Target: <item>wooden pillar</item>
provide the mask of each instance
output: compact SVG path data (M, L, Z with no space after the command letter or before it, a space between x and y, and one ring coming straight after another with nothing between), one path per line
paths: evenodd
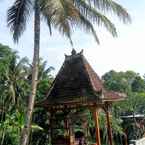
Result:
M128 138L127 140L127 134L125 130L124 132L124 139L125 145L128 145L128 140L127 142Z
M108 135L109 143L111 145L113 145L113 138L111 125L110 118L110 113L108 107L107 108L105 112L106 114L107 128Z
M48 110L47 115L47 122L46 122L48 126L48 135L49 145L51 142L51 134L50 136L51 132L51 114Z
M66 136L69 136L69 122L68 117L65 117L64 122L64 127L66 131Z
M54 127L53 122L55 118L55 115L56 111L52 110L50 112L50 136L51 142L50 140L51 144L52 145L53 145L54 133L53 135L54 131L53 133L54 130Z
M93 113L95 124L96 138L96 143L97 145L101 145L100 133L99 122L99 111L97 107L96 106L93 110Z
M50 141L52 145L53 132L52 123L52 115L51 113L50 120Z
M64 127L66 131L66 136L68 140L69 138L69 145L75 145L73 144L72 135L72 131L71 120L69 116L69 112L71 111L67 109L67 105L63 111L64 111L64 117L65 115L64 122Z
M73 130L71 123L71 120L69 123L69 133L70 141L70 145L74 145L74 141Z
M70 118L69 120L68 115L64 120L64 127L66 132L65 136L66 135L67 140L69 140L69 145L73 145L71 138L71 131Z

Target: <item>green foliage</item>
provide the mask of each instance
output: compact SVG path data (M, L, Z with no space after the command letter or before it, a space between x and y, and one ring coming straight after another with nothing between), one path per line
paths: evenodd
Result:
M133 81L131 85L133 93L134 92L144 92L145 90L145 82L140 76L136 76Z
M143 104L145 103L145 82L143 78L138 74L132 71L123 72L119 72L111 71L107 73L101 78L103 78L105 87L109 90L115 90L113 91L123 92L127 94L127 98L122 102L120 102L114 105L115 106L120 110L118 110L121 114L128 113L133 113L131 112L138 113L143 113L145 108Z
M107 73L103 76L103 78L105 86L107 89L116 91L123 92L127 94L127 98L124 101L116 103L113 106L113 111L114 115L118 118L123 115L133 115L133 116L137 114L145 114L145 80L138 74L132 71L123 72L119 72L111 71ZM132 121L125 122L124 129L128 128L129 132L128 135L130 139L136 139L140 137L142 137L142 132L144 132L145 131L138 127L137 122L135 116L133 120L132 118Z
M24 115L28 101L28 97L30 93L30 85L32 73L32 68L30 64L29 66L29 59L25 58L20 59L17 52L13 51L12 49L7 46L0 44L0 144L3 145L14 145L19 144L19 139L21 131L24 126ZM48 90L53 79L54 78L50 75L50 71L54 69L52 67L46 68L47 67L47 63L41 59L39 69L39 79L37 93L37 100L43 99L46 95L46 93ZM39 122L37 125L37 121L34 121L31 126L32 137L33 136L38 132L44 134L43 126L39 126Z
M18 113L13 113L9 114L6 114L5 118L0 124L0 136L1 144L4 145L13 145L18 144L19 140L18 135L19 135L23 124L21 123L23 122L22 119L22 114Z
M0 91L2 92L0 95L0 105L5 105L3 106L8 107L7 110L10 107L13 107L15 104L17 107L24 103L25 98L28 94L29 86L26 80L27 75L28 59L26 58L19 59L19 57L16 52L7 47L1 45L0 54L1 54L0 65L0 70L1 68L0 75ZM10 104L12 105L9 105Z
M105 74L102 78L104 80L104 84L105 86L108 90L112 90L122 92L128 93L129 92L131 88L130 89L130 84L133 78L134 77L137 75L132 72L128 72L125 74L122 72L120 72L118 73L112 70L112 71L109 72Z

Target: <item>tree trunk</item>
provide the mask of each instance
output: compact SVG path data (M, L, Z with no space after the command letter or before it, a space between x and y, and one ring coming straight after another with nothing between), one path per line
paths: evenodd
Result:
M34 53L33 57L32 72L32 76L31 89L31 93L29 97L29 99L27 111L25 119L25 125L22 131L21 137L20 140L20 145L27 145L29 141L29 137L31 125L32 116L33 112L34 104L36 93L38 77L38 73L39 57L40 41L40 12L38 4L38 1L37 0L35 1L35 5L34 22Z

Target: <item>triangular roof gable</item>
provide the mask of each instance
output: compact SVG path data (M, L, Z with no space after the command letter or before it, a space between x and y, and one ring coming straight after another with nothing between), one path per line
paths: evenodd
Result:
M72 102L88 101L90 102L98 100L101 96L103 87L102 82L98 76L87 61L83 55L82 50L81 52L76 54L76 53L73 49L72 54L73 55L67 56L66 55L65 60L60 70L55 79L46 99L48 104L60 104Z

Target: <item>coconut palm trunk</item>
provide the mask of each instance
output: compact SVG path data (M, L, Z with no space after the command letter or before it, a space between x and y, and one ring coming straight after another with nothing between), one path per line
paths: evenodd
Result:
M39 57L40 41L40 12L38 4L38 1L35 1L35 5L34 20L34 53L33 57L32 72L32 78L31 89L31 93L29 97L28 107L26 117L24 129L23 129L20 141L20 145L27 145L28 143L30 131L31 125L32 116L33 112L34 104L36 93L37 86L38 74Z

